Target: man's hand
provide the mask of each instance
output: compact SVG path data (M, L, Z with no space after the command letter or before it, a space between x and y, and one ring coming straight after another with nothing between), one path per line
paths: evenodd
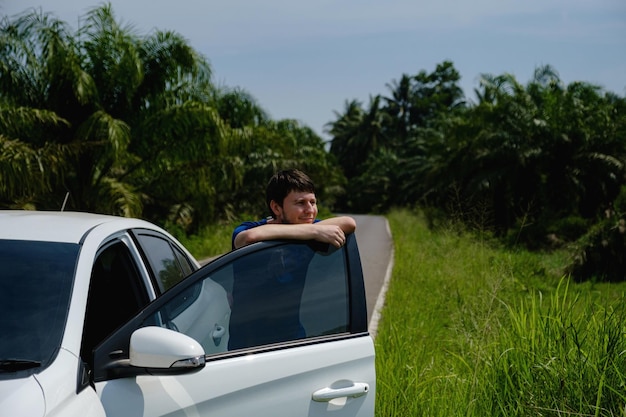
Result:
M317 235L314 239L321 242L328 243L338 248L344 245L346 240L345 234L341 227L337 225L327 224L323 224L320 222L319 224L315 224L311 225L315 228L315 231Z

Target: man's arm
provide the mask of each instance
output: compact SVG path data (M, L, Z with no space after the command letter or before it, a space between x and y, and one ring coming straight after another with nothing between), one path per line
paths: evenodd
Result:
M315 225L335 225L340 227L344 234L349 234L355 232L356 228L356 222L352 217L348 216L336 216L338 217L333 217L323 220L319 222L315 223Z
M339 216L324 220L311 224L286 224L270 223L245 230L237 234L234 243L235 248L237 248L260 241L282 239L311 240L316 240L331 244L336 247L340 247L345 243L346 235L354 232L356 228L356 223L354 219L348 216Z

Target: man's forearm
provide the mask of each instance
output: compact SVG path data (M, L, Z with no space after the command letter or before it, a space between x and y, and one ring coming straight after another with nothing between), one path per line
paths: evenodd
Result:
M347 216L338 216L336 217L332 217L321 221L315 224L330 224L339 226L346 234L354 233L356 229L356 224L355 220L351 217Z
M267 224L242 231L235 238L235 247L237 248L260 241L283 239L310 240L320 240L337 246L342 244L345 239L345 234L349 234L354 232L356 228L356 224L353 218L346 216L340 216L323 220L319 222L311 224ZM337 232L337 227L342 230Z
M311 229L312 224L267 224L243 231L236 236L235 241L235 247L237 248L260 241L282 239L293 239L306 240L315 239L315 230Z

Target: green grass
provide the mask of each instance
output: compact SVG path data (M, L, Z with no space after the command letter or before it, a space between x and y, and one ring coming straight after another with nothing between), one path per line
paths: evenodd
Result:
M394 211L388 215L395 247L394 269L376 338L377 394L376 417L426 416L430 417L543 416L626 416L626 307L624 303L625 284L569 283L560 272L567 259L566 252L543 254L505 250L485 236L472 236L449 229L431 231L419 216L407 211ZM234 224L209 227L200 236L181 240L199 260L230 251L230 235Z
M626 352L624 292L626 284L569 284L558 272L566 259L564 253L540 254L507 251L487 239L446 230L430 231L420 217L405 211L397 211L388 215L395 246L394 268L376 340L377 358L377 416L626 416Z
M196 235L190 236L186 236L181 232L177 232L175 228L171 227L167 229L191 252L194 257L200 261L223 254L231 250L231 237L235 224L217 224L205 228Z

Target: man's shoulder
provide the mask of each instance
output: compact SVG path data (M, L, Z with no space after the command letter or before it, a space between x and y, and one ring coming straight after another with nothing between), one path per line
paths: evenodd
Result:
M234 228L233 232L231 237L232 249L235 249L235 239L238 234L242 232L262 225L267 224L267 218L256 221L244 221L238 226Z
M245 221L235 228L235 230L239 230L240 231L260 226L266 224L267 224L268 219L267 218L256 221Z
M267 218L256 221L244 221L233 230L233 236L232 234L233 242L235 237L238 233L239 233L246 230L266 224L267 224Z

